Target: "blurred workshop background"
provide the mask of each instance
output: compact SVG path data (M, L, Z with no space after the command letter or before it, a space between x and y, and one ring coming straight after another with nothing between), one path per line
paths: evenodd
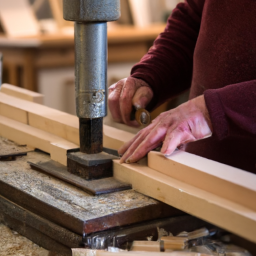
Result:
M72 22L64 21L62 13L62 0L0 0L0 50L3 54L3 83L8 83L39 92L45 95L44 104L50 107L73 114L75 114L74 63L74 46L73 37L74 31ZM121 0L121 16L118 21L108 23L108 86L120 79L128 76L133 65L145 54L152 44L157 35L164 30L166 20L172 11L180 0ZM174 106L187 99L188 92L180 98L176 99L170 103L168 107L164 105L164 109Z

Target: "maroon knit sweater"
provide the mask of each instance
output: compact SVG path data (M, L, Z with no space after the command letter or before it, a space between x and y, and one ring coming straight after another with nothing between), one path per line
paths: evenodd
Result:
M191 87L190 98L204 94L207 106L213 126L213 136L207 139L191 143L186 147L186 151L252 172L256 173L256 0L189 0L178 5L169 19L165 31L158 36L150 50L132 70L132 76L143 79L152 87L155 96L149 110L162 103L169 98Z

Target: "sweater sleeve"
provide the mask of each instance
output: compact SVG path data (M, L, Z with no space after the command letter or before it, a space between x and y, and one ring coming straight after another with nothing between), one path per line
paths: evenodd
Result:
M200 27L201 18L204 2L204 0L188 0L183 3L178 4L169 18L164 32L160 34L146 55L141 60L141 61L132 68L131 75L133 77L142 79L148 83L154 92L154 98L150 108L155 107L175 95L187 89L191 86L192 71L193 65L193 55Z
M229 85L219 89L210 89L205 91L204 94L207 108L209 112L210 117L213 127L213 136L215 136L220 140L224 139L231 136L239 137L248 136L256 136L256 80L251 80L253 81L249 81L231 85Z

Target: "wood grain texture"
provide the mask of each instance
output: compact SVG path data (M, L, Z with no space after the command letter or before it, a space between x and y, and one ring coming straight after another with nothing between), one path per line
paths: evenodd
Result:
M148 165L149 167L175 179L179 180L193 186L234 202L256 211L256 205L255 201L256 195L256 175L224 164L182 151L177 151L167 158L160 153L151 151L148 155Z
M25 144L33 148L37 148L50 154L51 154L52 159L61 163L64 164L66 163L66 155L67 151L73 149L78 148L78 146L57 136L30 126L2 116L0 116L0 135L11 140L16 142L20 144Z
M168 204L197 217L207 221L245 238L252 242L256 243L256 211L253 210L216 195L190 185L161 173L146 166L142 166L137 164L124 164L120 165L118 161L114 160L114 177L122 181L132 184L133 188L137 191Z
M79 144L78 128L79 126L77 117L54 109L38 104L10 96L0 92L0 104L1 104L13 107L16 111L20 111L20 110L28 112L28 123L29 125L44 131L51 133L74 143Z
M68 141L62 140L63 141L54 142L50 143L50 151L51 159L65 166L67 166L67 153L71 150L78 149L79 147L79 146L73 143Z
M43 104L44 98L44 97L42 94L38 93L16 86L8 84L2 84L1 88L1 92L14 97L29 101L40 104Z
M24 100L16 98L0 92L0 104L7 108L13 108L12 114L11 116L7 110L2 113L3 116L6 115L10 118L20 122L22 120L17 120L21 113L27 113L28 121L29 126L31 126L60 137L77 145L79 145L79 121L77 117L45 106ZM127 141L131 139L134 135L130 133L114 128L104 125L103 130L103 146L109 148L117 150Z

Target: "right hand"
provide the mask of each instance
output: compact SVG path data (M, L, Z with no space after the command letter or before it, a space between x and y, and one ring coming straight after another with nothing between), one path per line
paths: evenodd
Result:
M136 120L132 121L131 122L130 118L131 113L133 105L137 109L141 108L145 108L153 98L153 92L147 83L143 80L131 77L123 79L112 85L109 88L108 105L113 118L115 122L124 123L130 126L138 127L139 125Z

